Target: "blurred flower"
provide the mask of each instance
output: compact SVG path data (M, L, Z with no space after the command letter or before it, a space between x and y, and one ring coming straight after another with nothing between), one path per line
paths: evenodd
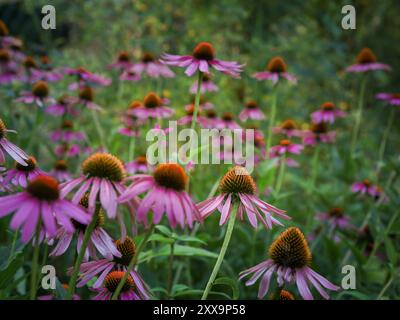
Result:
M74 117L78 116L78 112L74 107L74 103L76 103L76 98L63 95L54 103L49 105L45 110L45 112L50 114L54 116L59 116L70 115Z
M64 197L77 187L80 186L80 187L72 198L72 203L78 203L85 193L89 191L89 197L88 206L89 212L93 212L95 208L97 198L99 198L101 205L106 211L109 218L115 218L117 214L117 202L118 194L124 193L125 187L122 182L126 174L123 164L118 158L110 154L104 153L95 153L88 157L82 164L82 174L80 177L64 183L61 186L61 197Z
M376 200L387 201L388 199L381 188L379 186L372 184L371 180L365 179L362 181L353 183L351 189L353 193L365 194L370 196Z
M16 186L20 186L26 188L29 182L31 181L39 175L43 175L45 173L40 169L38 168L36 159L32 155L25 160L27 166L17 163L16 161L14 169L10 169L6 174L4 178L3 185L7 185L10 183Z
M125 164L125 168L126 170L129 174L142 173L147 173L149 170L148 163L146 157L147 156L139 156L133 161Z
M281 57L277 56L270 59L267 65L266 71L256 72L258 73L253 74L253 77L258 80L268 80L272 81L273 84L276 84L279 80L279 79L283 78L293 83L297 83L297 79L292 75L288 73L287 72L287 66L285 62Z
M54 131L50 133L50 138L53 142L57 142L59 141L64 142L81 141L85 138L85 134L83 132L75 131L73 129L73 122L72 122L68 120L64 120L61 125L61 128Z
M137 73L131 69L127 69L129 70L124 70L121 74L119 78L119 80L124 81L131 81L135 82L141 80L141 76Z
M337 109L335 105L331 102L326 102L321 105L320 110L316 111L311 114L312 121L317 124L318 124L322 122L328 123L332 123L331 124L335 122L336 118L344 117L346 114L345 112L339 109Z
M102 256L111 259L114 257L121 257L121 255L112 239L102 227L105 221L104 211L100 206L96 206L95 212L91 215L92 219L96 219L95 227L90 235L89 241L84 254L84 261L88 261L89 257L97 258L96 251L97 249ZM59 256L65 253L70 245L75 233L63 227L58 229L54 240L58 242L50 254L50 256ZM78 254L80 252L84 236L87 227L88 226L77 221L71 220L78 234L76 248ZM89 194L87 193L80 199L79 204L84 210L88 210L89 200Z
M192 229L193 221L201 221L201 217L199 212L186 190L188 182L188 177L183 168L179 165L175 163L164 163L157 166L152 175L138 175L127 178L133 182L119 198L119 202L126 202L135 197L143 193L147 192L146 196L141 200L137 210L137 220L147 225L148 223L147 215L151 210L154 212L153 219L153 224L159 224L165 212L171 226L174 229L178 223L183 229L186 224Z
M375 55L370 48L363 48L358 54L356 58L356 63L346 68L346 72L364 72L380 70L390 71L392 69L389 65L378 62L377 63L377 59Z
M205 96L200 96L199 107L200 108L204 110L209 110L214 109L214 105L210 102L206 101L207 100L203 97ZM195 103L195 96L192 96L192 99L190 103L184 106L186 111L189 109L193 108L193 107Z
M289 138L294 137L300 137L302 133L301 130L298 129L298 125L297 124L294 120L290 119L288 119L284 121L277 127L273 127L273 132L276 134L281 134L285 135Z
M50 290L54 291L53 292L49 294L40 296L37 297L38 300L55 300L57 298L56 293L54 290L50 289ZM79 300L81 299L79 295L75 294L74 294L72 298L72 300ZM60 285L64 288L64 290L68 291L68 284L64 284L66 283Z
M145 52L142 57L141 62L134 64L130 70L139 75L143 75L141 74L144 73L148 76L154 78L164 77L167 78L171 78L175 76L174 72L168 67L155 58L153 54L149 52Z
M286 283L291 283L296 282L297 287L301 296L306 300L312 300L313 298L309 286L309 281L325 299L329 299L329 296L323 288L335 291L339 290L339 287L333 284L316 272L310 268L312 257L308 244L303 234L298 228L290 227L278 236L269 248L269 259L249 269L245 270L240 273L240 279L252 274L254 275L246 282L246 286L252 285L262 276L258 294L259 299L263 298L268 292L272 275L276 273L279 287L281 287Z
M326 125L326 123L322 122L317 124L313 123L311 124L311 128L302 132L303 144L305 145L314 146L318 143L333 143L336 139L336 132L334 131L328 131L328 129Z
M202 80L200 86L200 93L203 94L206 92L216 92L219 90L217 86L212 82L210 74L203 74L202 76ZM191 87L190 88L189 92L193 94L196 94L198 82L196 79L195 81Z
M243 220L243 213L246 213L250 223L255 229L257 226L257 220L261 222L267 229L271 229L274 224L283 225L271 215L274 214L285 219L291 219L283 213L286 211L277 208L263 201L256 196L256 186L253 179L244 167L236 166L228 171L221 180L219 185L220 195L198 203L197 206L203 218L207 217L217 209L221 214L220 225L225 224L231 214L236 214L238 219ZM232 213L232 209L235 202L240 203L236 213ZM263 218L260 212L265 216Z
M227 61L219 60L215 58L215 49L210 43L206 42L200 42L194 49L192 55L188 55L182 56L178 55L164 54L161 57L161 62L169 65L174 66L182 67L186 68L185 73L188 76L192 76L198 70L204 73L211 73L209 68L213 68L218 71L229 75L235 78L238 78L243 66L233 61Z
M81 150L81 148L76 144L70 144L64 142L57 146L56 146L54 150L55 154L59 157L66 157L71 158L76 156L80 154Z
M71 68L64 68L63 72L68 75L72 75L76 76L78 81L73 83L68 86L69 90L76 90L85 87L93 85L107 86L111 84L111 80L106 78L102 76L91 72L82 67L80 67L75 69Z
M239 115L239 119L243 122L247 121L248 119L255 120L263 120L265 119L265 115L261 110L258 105L254 100L251 100L246 103L245 108Z
M39 80L32 85L32 90L30 91L25 91L21 93L21 96L16 99L17 102L21 102L27 104L33 104L33 103L40 107L42 107L46 104L55 102L54 98L52 98L49 94L49 88L47 82L40 80Z
M79 94L78 98L74 97L72 100L73 105L74 104L80 104L88 108L89 109L100 111L102 110L102 108L94 102L95 92L93 88L89 86L85 86L80 88Z
M109 65L108 68L111 69L124 70L129 68L133 65L131 61L130 53L127 51L120 51L117 56L116 60Z
M65 182L71 180L72 178L69 173L68 170L68 166L66 161L61 159L62 160L57 160L54 164L53 170L50 171L50 175L54 177L57 181L61 182Z
M334 229L338 228L339 229L345 230L346 229L350 229L354 227L350 222L350 221L349 217L345 215L342 208L338 207L333 207L327 212L321 212L316 215L316 219L320 221L328 221L332 227Z
M281 140L279 144L271 147L270 150L270 158L280 158L280 161L285 161L287 165L291 167L296 167L300 165L293 159L287 156L290 154L300 154L304 147L300 144L296 144L291 142L290 140L284 139L285 140Z
M380 93L376 95L376 97L377 99L385 101L392 105L400 105L400 94L398 93Z
M233 114L229 112L224 112L219 120L219 121L216 122L217 128L221 129L226 128L233 130L234 129L239 129L241 128L240 125L235 122Z
M194 112L194 106L193 104L186 107L185 106L186 111L186 115L181 118L177 120L178 125L184 125L191 124ZM198 124L200 124L201 127L205 127L207 123L207 119L202 116L202 110L200 106L199 106L196 120Z
M8 153L12 158L20 164L25 166L27 165L26 161L24 161L28 159L28 155L22 150L18 147L10 142L6 138L7 131L8 132L14 132L16 131L7 129L2 119L0 117L0 164L4 163L5 159L4 152Z
M150 92L144 97L143 104L143 108L139 107L131 110L133 115L140 119L155 118L159 119L164 118L169 118L174 114L174 110L165 106L163 106L160 98L155 92Z
M43 175L39 175L29 183L25 191L12 195L0 197L0 217L3 217L15 211L16 212L11 220L10 226L14 231L22 227L22 241L25 243L30 240L40 219L43 222L42 231L51 236L55 236L57 228L56 223L57 222L64 226L67 231L74 232L74 227L70 220L73 219L83 224L87 224L90 220L90 216L82 209L68 201L60 198L59 184L54 178Z

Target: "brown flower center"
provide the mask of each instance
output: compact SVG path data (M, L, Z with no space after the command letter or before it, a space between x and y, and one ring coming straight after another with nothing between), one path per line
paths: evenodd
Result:
M86 159L82 164L82 169L84 174L90 177L108 178L111 181L118 182L122 181L125 176L125 171L122 162L116 157L110 154L104 153L95 153Z
M61 171L66 171L68 170L68 166L66 161L61 159L62 160L57 160L54 165L54 169Z
M359 64L364 64L373 63L377 61L375 54L373 53L371 49L367 48L363 48L359 53L356 58L356 63Z
M203 73L202 78L202 82L207 82L211 81L211 75L209 75L205 73Z
M206 117L210 119L213 119L217 118L217 115L215 111L213 110L208 110L206 113Z
M149 52L144 52L142 56L142 62L145 63L149 63L155 61L155 58L153 54Z
M278 57L274 57L268 62L267 69L269 71L275 73L282 73L286 72L287 68L285 61L281 57L277 56Z
M33 180L29 183L27 188L27 192L37 199L47 201L54 201L59 199L59 184L53 177L43 175L39 175Z
M317 124L313 123L311 126L311 131L316 134L322 134L327 132L327 127L325 123L321 123Z
M37 166L37 162L35 158L32 156L29 157L29 158L25 160L25 161L27 165L28 166L24 166L20 164L17 162L15 162L15 167L18 171L29 172L35 170Z
M368 179L364 179L364 181L363 182L366 187L368 187L372 185L371 181Z
M161 100L157 94L153 92L151 92L147 94L144 99L144 106L147 108L156 108L160 106L161 104Z
M120 53L119 51L118 57L118 61L121 62L129 62L130 60L130 56L129 52L125 51L121 51Z
M224 112L226 113L223 113L221 119L225 121L233 121L234 118L232 114L228 112Z
M291 143L291 141L287 139L284 139L280 141L280 146L282 146L286 147L290 145Z
M8 35L9 33L8 27L6 25L1 19L0 21L0 37L3 37Z
M71 130L73 127L73 122L68 120L64 120L61 125L61 128L64 130Z
M134 256L136 252L136 246L132 239L130 237L126 237L124 243L123 241L122 243L120 239L115 241L116 246L118 251L121 253L121 257L114 257L115 262L123 265L128 266L130 262Z
M203 60L210 61L214 59L215 55L215 50L211 44L207 42L201 42L194 48L193 53L193 57L194 57L199 60Z
M147 164L147 161L146 156L140 156L136 158L136 162L139 164L145 164L143 165Z
M94 99L94 91L92 87L87 86L83 88L82 88L79 93L79 98L86 101L93 101Z
M336 108L334 104L331 102L326 102L322 104L320 108L323 110L327 111L332 110L334 110Z
M275 263L280 266L291 268L301 268L305 266L309 266L311 264L312 256L306 240L302 232L298 228L294 227L290 227L280 234L277 239L273 242L269 248L269 255L274 262Z
M284 290L282 290L280 291L279 300L295 300L293 295L288 291Z
M37 68L37 64L33 58L29 56L28 56L24 59L23 64L27 69L36 68Z
M135 100L131 102L128 108L130 109L134 109L139 108L143 106L141 102L142 101L136 100Z
M44 55L45 56L41 56L40 59L41 63L45 65L46 65L50 64L50 60L48 56Z
M0 62L6 63L6 62L10 61L11 57L11 56L8 50L4 49L0 49Z
M334 207L330 209L328 213L330 215L328 216L335 217L339 217L343 216L343 209L339 207Z
M257 103L253 100L249 101L246 103L246 108L251 109L257 109L258 107Z
M178 191L184 191L188 182L188 177L183 168L179 165L175 163L165 163L158 165L154 172L153 176L157 184L166 188L172 189Z
M186 113L187 115L192 116L194 113L194 104L190 104L192 105L189 105L186 111ZM198 111L198 115L202 114L201 113L201 109L199 106Z
M115 292L117 288L125 273L124 271L112 271L106 276L104 280L103 285L109 292ZM129 274L120 292L124 292L128 291L134 287L134 283L133 278Z
M297 128L297 125L295 121L291 119L288 119L284 121L281 124L281 128L287 130L293 130Z
M93 214L92 219L96 219L95 226L95 228L102 227L105 223L105 213L102 207L99 205L100 206L96 206L95 212ZM82 198L81 198L79 203L84 209L88 209L89 207L89 194L87 191ZM86 230L87 226L73 219L72 218L72 222L75 228L82 230Z
M221 193L234 193L234 194L238 193L249 194L253 195L256 191L256 184L251 176L244 167L239 166L235 166L228 171L220 181L219 188Z
M48 85L45 81L39 80L32 86L32 94L39 98L43 98L47 97L49 93L49 89Z
M6 127L2 119L0 117L0 139L4 138L6 135Z

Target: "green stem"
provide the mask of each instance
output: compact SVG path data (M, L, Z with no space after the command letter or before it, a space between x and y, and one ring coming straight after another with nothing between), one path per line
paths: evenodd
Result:
M389 136L390 132L394 119L395 112L395 108L392 107L390 113L388 123L386 127L382 141L380 145L379 154L378 166L377 175L379 175L379 174L383 160L384 155L387 141Z
M167 286L167 299L169 299L171 298L173 279L173 268L174 254L174 250L175 242L171 243L171 251L169 259L168 271Z
M394 280L394 277L392 276L382 290L378 295L377 298L377 300L380 300L383 296Z
M40 219L37 223L36 227L35 236L35 242L33 252L31 276L30 291L30 300L36 300L37 284L38 265L39 259L40 238L40 233L41 223Z
M106 147L104 132L103 131L98 118L97 112L96 110L92 110L92 115L96 130L98 135L100 139L100 145Z
M74 268L68 285L68 294L67 296L69 300L74 296L75 290L77 280L80 269L81 264L83 260L86 249L91 235L95 227L97 222L97 218L95 213L93 213L92 221L90 223L87 227L85 231L84 236L81 247L79 253L75 262Z
M132 162L134 158L135 148L135 141L136 137L130 137L129 150L129 154L128 159L129 163L131 160Z
M271 111L269 125L267 141L266 148L267 154L269 154L270 147L271 147L273 131L273 127L275 122L276 113L277 101L277 89L275 88L272 95Z
M355 120L356 121L354 127L352 137L351 150L350 154L353 159L358 136L362 117L363 108L365 92L367 80L367 77L364 77L361 82L360 91L360 93L358 107Z
M311 183L311 187L309 191L313 191L314 190L317 177L317 172L319 167L318 164L319 159L320 147L321 146L317 145L314 151L314 154L312 162L312 168Z
M8 258L7 265L9 265L9 264L12 260L14 255L16 246L16 242L18 238L18 231L17 229L14 233L11 247L9 256Z
M193 131L196 125L198 112L200 102L201 92L202 73L201 71L198 72L197 87L195 99L194 110L192 118L191 128Z
M239 204L235 203L230 214L230 215L227 227L226 232L220 252L215 265L212 272L202 296L201 300L206 300L209 294L215 280L217 276L221 266L231 238L234 227L238 205Z
M154 228L154 227L153 223L148 230L146 232L143 239L137 249L128 266L127 269L119 283L113 295L112 296L112 300L117 300L122 289L131 271L132 271L138 260L140 252L141 252L148 240Z
M286 166L286 156L284 156L281 158L281 162L279 168L279 173L277 179L275 190L276 194L278 195L282 186L284 178Z

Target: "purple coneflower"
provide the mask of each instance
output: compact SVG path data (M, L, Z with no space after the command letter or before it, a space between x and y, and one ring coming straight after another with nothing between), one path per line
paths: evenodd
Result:
M55 102L54 98L50 97L49 94L49 88L47 82L40 80L39 80L32 85L32 90L30 91L26 91L22 92L20 97L16 99L17 102L21 102L27 104L35 104L40 107L42 107L46 104Z
M400 105L400 93L380 93L376 95L376 97L377 99L385 101L392 105Z
M197 206L203 218L207 217L217 209L221 212L220 225L225 224L232 213L233 204L238 201L239 205L236 214L239 219L243 220L243 213L246 213L250 223L256 229L258 220L268 229L271 229L274 224L279 225L283 224L271 215L274 214L285 219L291 219L283 213L286 212L277 208L263 201L256 196L256 186L253 179L244 167L236 166L229 170L221 180L219 185L220 195L210 199L200 202Z
M335 105L331 102L326 102L321 105L320 110L316 111L311 114L312 121L317 124L324 122L329 123L333 124L337 117L338 118L343 117L347 114L345 112L339 109L337 109Z
M71 158L76 156L80 154L81 153L81 149L79 145L75 144L71 144L63 142L55 147L54 152L58 157L64 157Z
M241 128L239 124L234 120L234 117L232 113L228 112L224 112L218 122L216 122L217 128L223 129L225 128L233 130L234 129L239 129Z
M111 259L101 259L84 263L80 267L80 271L79 280L76 287L82 287L97 275L99 275L97 279L92 286L95 289L101 288L108 274L112 271L120 271L121 275L120 280L127 269L129 264L136 253L136 247L132 239L127 236L124 241L118 240L116 242L116 247L120 254L120 257L114 257ZM131 277L139 295L142 300L148 300L150 297L150 293L146 284L138 273L133 268L129 274L128 279ZM114 292L117 287L118 283L115 285Z
M258 105L254 100L253 100L246 102L245 108L239 115L239 119L243 122L247 121L248 119L255 120L263 120L265 119L265 115L261 110Z
M85 86L80 88L79 95L76 99L76 97L73 98L73 104L80 104L90 109L99 111L103 109L100 106L95 103L94 104L95 93L93 88L89 86Z
M95 225L88 242L84 256L84 261L88 261L89 257L97 258L96 248L104 258L112 259L114 257L121 257L120 253L117 249L114 242L102 227L105 221L105 217L103 209L97 205L95 211L92 215L92 219L96 219ZM59 256L65 253L70 245L75 232L71 232L63 227L58 229L54 240L58 241L50 255L51 256ZM85 232L88 226L72 220L73 225L78 233L77 240L77 252L79 253L81 249ZM85 194L80 200L79 204L84 210L88 210L89 200L89 195Z
M236 62L232 61L225 61L216 59L215 56L216 56L214 47L208 42L200 42L194 49L192 55L187 55L183 56L179 55L163 54L161 58L161 62L169 65L174 66L182 67L186 68L185 73L187 76L191 76L196 73L197 70L204 73L210 73L210 68L213 68L218 71L229 75L235 78L238 78L243 66Z
M205 112L205 116L206 122L205 120L204 128L212 129L215 128L221 128L222 126L222 121L218 118L217 113L213 110L208 110Z
M73 129L73 122L72 122L68 120L64 120L61 125L61 128L54 131L50 133L50 139L54 142L59 142L57 141L65 142L80 141L84 140L85 136L83 132L75 131Z
M343 209L339 207L333 207L327 212L321 212L316 215L316 219L320 221L329 221L330 225L334 229L338 228L343 230L348 229L355 227L350 223L350 221L349 217L345 215Z
M119 77L119 80L124 81L130 81L134 82L139 81L141 80L141 76L131 69L126 69L128 70L124 70Z
M42 80L48 82L56 82L62 80L62 79L64 75L62 71L53 67L48 56L42 56L40 59L40 68L33 68L31 71L31 81L37 81Z
M302 136L304 145L314 146L318 144L319 143L331 143L335 142L336 138L336 132L334 131L328 131L328 129L326 125L326 123L322 122L317 124L313 123L312 122L310 129L308 130L303 131Z
M25 160L27 164L26 166L16 162L14 169L8 170L5 176L3 182L6 186L10 183L16 186L20 186L26 188L29 182L31 181L39 175L43 175L45 173L38 168L36 159L32 155Z
M159 224L165 212L172 228L175 228L178 223L183 229L186 224L191 228L193 225L193 221L200 221L202 220L199 212L192 200L186 191L185 192L188 182L188 177L183 168L179 165L175 163L165 163L157 166L152 175L138 175L127 178L133 182L119 198L119 202L126 202L135 197L143 193L147 192L146 196L141 200L137 210L137 220L147 225L148 223L147 215L151 210L154 212L153 219L154 224Z
M133 65L131 61L130 53L127 51L123 51L119 52L115 61L108 66L109 70L110 69L124 70L129 68Z
M148 173L149 169L149 166L147 161L146 156L139 156L133 161L125 164L126 171L130 174L143 173Z
M69 172L68 171L68 165L66 161L61 159L55 162L53 168L50 172L50 175L54 177L57 181L62 182L60 183L72 180L72 178Z
M100 75L91 72L82 67L80 67L75 69L71 68L64 68L64 73L69 75L73 75L77 77L78 81L69 85L69 90L76 90L80 88L92 85L107 86L111 84L111 80L108 79Z
M61 196L64 197L74 189L79 186L80 186L78 190L72 198L72 203L78 203L85 193L89 191L89 212L93 212L98 197L102 206L106 210L108 217L115 218L117 214L117 202L118 194L121 194L125 189L125 188L122 182L126 174L123 164L117 157L107 153L95 153L88 157L82 164L82 176L62 184Z
M358 193L363 195L365 194L370 196L374 199L376 200L380 200L386 202L388 201L388 197L385 194L382 188L377 185L375 185L368 179L363 179L365 180L359 182L355 182L352 186L351 189L353 193Z
M153 54L149 52L145 52L142 57L141 62L134 64L130 70L134 72L139 75L143 75L141 74L144 73L148 76L154 78L164 77L165 78L171 78L175 76L174 72L172 70L155 58Z
M299 165L296 161L288 156L290 154L300 154L304 147L304 146L300 144L296 144L291 141L287 139L283 139L285 140L281 140L279 144L271 147L270 150L270 158L279 158L281 162L282 160L286 162L286 164L290 167L298 167Z
M205 96L200 96L199 103L199 108L201 108L203 110L209 110L214 109L214 105L210 102L206 101L207 100L203 97ZM195 96L192 96L192 100L189 104L185 105L185 109L186 111L189 109L193 108L193 107L195 103Z
M132 114L138 118L141 119L154 118L158 119L171 117L174 113L174 110L163 105L161 100L159 96L153 92L149 92L145 97L143 101L143 107L136 108L132 110Z
M64 116L70 115L75 118L78 114L78 112L74 107L75 102L76 104L76 99L77 98L64 95L57 99L58 100L54 103L49 105L45 110L45 112L51 114L51 115L60 117L66 115Z
M277 56L270 59L267 65L266 71L263 71L253 74L253 77L258 80L269 80L273 82L273 84L275 84L280 80L278 79L283 78L291 82L296 84L297 80L292 74L287 73L287 66L285 62L282 57Z
M206 92L216 92L219 90L217 86L212 82L211 78L211 74L202 74L202 77L200 87L200 93L202 94ZM196 94L197 90L198 82L197 79L190 88L189 92L193 94Z
M96 300L111 300L114 293L123 277L125 272L121 271L112 271L108 273L104 280L102 287L94 290L99 293L91 299ZM119 292L118 300L145 300L139 296L141 295L135 292L135 288L137 290L135 281L131 275L129 275L126 280L122 288L120 294Z
M275 127L273 127L273 133L278 134L286 135L289 138L296 137L300 137L302 133L301 130L298 129L298 125L297 124L294 120L290 119L285 119L279 126Z
M389 71L392 69L389 65L378 62L377 63L377 59L375 55L370 48L363 48L358 54L356 58L356 63L346 68L346 72L366 72L370 71L381 70Z
M31 239L39 219L43 222L42 232L46 233L50 236L55 236L57 229L57 223L62 224L67 231L74 232L74 227L70 219L74 219L82 224L88 224L90 217L85 211L72 203L60 197L60 191L58 182L53 178L48 176L40 175L30 182L25 191L12 195L5 196L0 198L0 218L15 211L16 212L11 220L10 227L15 230L22 228L22 241L25 243Z
M179 119L178 119L177 123L178 125L182 125L191 124L193 118L195 107L194 109L194 104L192 104L185 107L186 111L186 115ZM201 127L205 127L207 124L207 119L201 115L202 111L201 107L199 105L199 107L196 120L200 125Z
M2 119L0 117L0 164L5 162L5 160L4 151L9 154L12 158L20 164L26 166L27 164L25 160L27 160L28 156L25 152L15 145L8 141L6 137L7 132L14 132L16 131L7 129Z
M246 286L252 285L262 276L258 294L259 299L263 298L268 292L272 276L275 272L277 276L278 287L282 287L286 283L291 283L295 282L301 296L306 300L312 300L313 296L309 287L310 282L325 299L330 299L324 288L335 291L339 290L339 287L331 283L325 278L310 268L312 259L312 255L307 242L303 234L298 228L290 227L280 234L276 240L270 245L268 252L271 258L249 269L245 270L240 273L240 279L252 274L254 275L246 282Z

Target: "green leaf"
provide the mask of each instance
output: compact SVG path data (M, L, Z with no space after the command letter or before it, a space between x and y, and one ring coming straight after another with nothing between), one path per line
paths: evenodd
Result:
M0 288L2 288L6 287L13 281L16 270L17 270L23 265L24 259L23 253L18 253L13 260L9 263L7 267L0 271Z
M166 236L169 237L171 237L172 233L168 227L162 225L159 225L155 226L155 228L156 229Z
M387 255L390 261L393 265L396 265L397 263L397 253L394 245L391 239L387 236L384 237L384 242Z
M157 234L153 234L149 237L148 241L153 241L165 243L170 243L168 244L174 243L174 240L163 236L164 235Z
M177 239L178 241L187 242L195 242L200 243L204 245L207 245L207 243L197 237L186 235L181 235L183 236L178 236Z
M214 285L224 285L229 286L232 290L232 298L230 299L237 300L239 297L239 288L236 280L234 280L228 277L222 277L217 279L216 279L213 284Z

